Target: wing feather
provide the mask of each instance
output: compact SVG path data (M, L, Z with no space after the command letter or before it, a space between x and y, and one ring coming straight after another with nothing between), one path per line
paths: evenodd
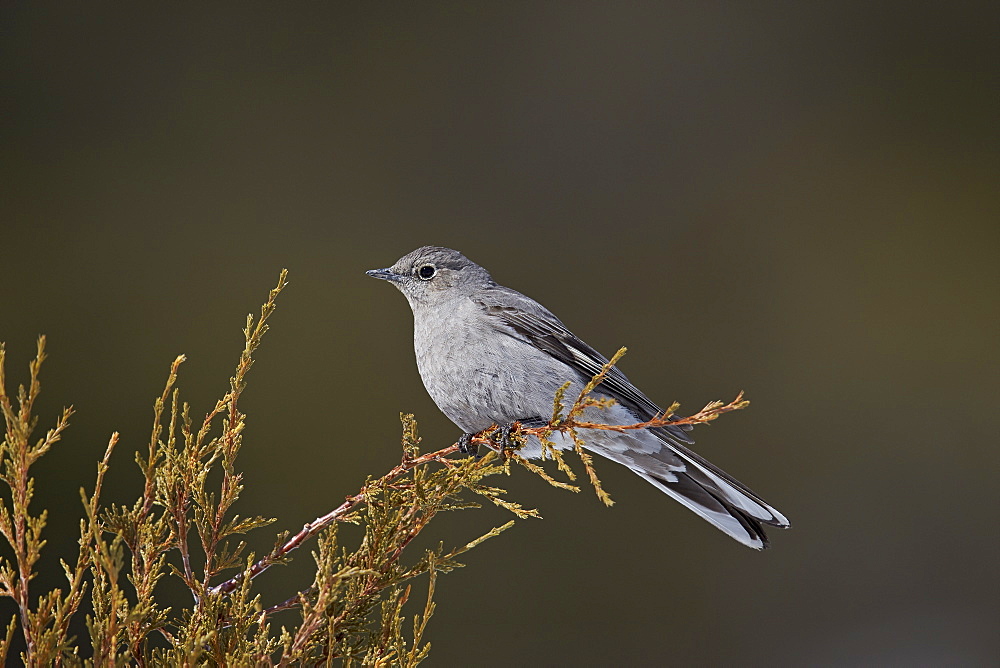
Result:
M583 380L588 381L601 371L608 359L575 335L553 314L535 301L513 290L499 286L478 293L474 299L489 316L495 317L500 331L506 334L520 338L530 343L576 370ZM596 389L603 394L611 397L635 414L638 422L648 420L661 413L661 409L637 389L617 367L613 367ZM671 440L689 444L694 442L683 433L691 428L672 427L661 430Z

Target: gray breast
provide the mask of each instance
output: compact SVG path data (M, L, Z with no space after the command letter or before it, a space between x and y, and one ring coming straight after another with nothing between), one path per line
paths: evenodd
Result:
M464 431L475 432L486 428L493 422L503 423L525 418L550 416L554 392L564 381L578 381L577 372L527 343L497 330L470 300L464 300L447 309L447 317L432 320L415 315L414 343L418 368L427 391L443 413Z

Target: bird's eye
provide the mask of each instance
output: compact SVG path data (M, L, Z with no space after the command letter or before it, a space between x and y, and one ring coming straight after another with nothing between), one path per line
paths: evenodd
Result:
M418 268L417 273L418 277L423 280L430 280L436 275L437 271L435 266L431 264L425 264Z

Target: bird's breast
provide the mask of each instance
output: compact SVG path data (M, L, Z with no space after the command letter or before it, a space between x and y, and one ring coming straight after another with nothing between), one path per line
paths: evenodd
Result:
M441 411L465 432L476 432L486 428L493 422L501 423L539 416L548 417L551 413L554 393L563 382L576 379L572 370L545 353L525 342L510 336L469 314L457 313L432 323L415 318L414 343L418 368L426 389Z

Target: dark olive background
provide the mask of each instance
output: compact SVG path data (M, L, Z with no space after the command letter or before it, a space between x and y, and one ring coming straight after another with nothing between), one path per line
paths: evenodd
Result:
M43 427L68 403L78 410L62 444L38 466L39 507L50 508L49 545L35 592L60 584L56 556L73 556L80 485L92 487L94 465L113 429L122 432L107 499L126 500L140 489L131 454L148 439L151 405L174 355L186 353L180 386L201 413L224 391L241 346L241 326L286 266L292 275L244 395L249 424L241 461L248 486L239 512L277 517L276 529L296 529L398 461L398 412L416 412L428 448L449 445L459 434L426 397L413 362L410 313L400 294L362 274L426 243L455 247L491 270L495 278L540 300L600 351L631 348L621 366L651 398L692 410L744 388L754 405L695 433L702 452L784 511L796 528L772 533L773 549L759 555L736 544L616 465L599 467L617 506L606 510L589 490L575 497L518 471L507 483L514 497L544 512L469 554L469 567L440 579L431 665L997 665L998 647L997 391L1000 368L997 15L990 3L785 3L502 3L149 6L5 3L0 13L2 177L0 339L8 343L10 379L23 382L37 333L48 334L51 357L44 371ZM431 537L455 545L507 519L499 510L442 518ZM295 564L259 579L267 604L307 584L310 558L304 551ZM269 548L273 530L252 535L254 550Z

